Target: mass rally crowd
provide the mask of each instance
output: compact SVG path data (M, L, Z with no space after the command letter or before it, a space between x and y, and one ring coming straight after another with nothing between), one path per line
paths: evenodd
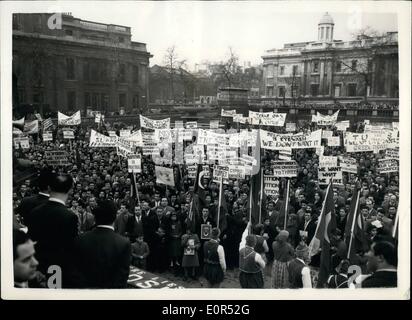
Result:
M367 125L363 122L351 123L342 132L334 123L326 126L316 122L298 122L286 136L308 137L319 129L331 132L331 136L339 137L340 143L330 147L323 135L316 147L291 147L283 154L284 148L263 148L263 129L272 134L273 142L287 132L285 126L270 126L242 124L224 129L209 129L218 137L245 132L253 137L244 150L248 154L236 153L237 158L243 157L250 162L240 176L227 175L221 156L214 158L204 150L210 146L210 140L201 146L198 162L186 156L186 151L200 144L200 129L191 129L190 139L169 141L169 147L159 152L173 161L166 165L145 151L145 141L132 145L133 155L139 160L136 170L130 168L130 154L124 154L118 145L91 143L92 135L102 134L109 138L109 131L117 132L114 142L126 125L114 126L102 121L90 125L83 122L71 127L74 134L71 140L63 137L64 126L53 124L51 141L44 141L40 133L28 135L29 143L25 148L17 144L13 149L14 173L22 166L30 166L36 174L15 187L13 195L14 223L13 246L15 287L50 287L50 265L61 268L62 288L126 288L131 265L160 275L171 272L187 281L205 276L210 287L220 287L228 270L239 270L239 281L242 288L264 288L266 270L270 269L270 288L342 288L397 287L397 213L399 201L399 170L382 172L379 161L388 157L385 148L349 153L344 142L345 131L362 136ZM342 171L338 180L319 178L325 168L324 159L340 162L330 165ZM276 166L286 159L289 170L291 161L296 166L289 175L280 174ZM175 158L178 148L185 150L185 162L176 165ZM342 161L349 156L355 164L351 170L344 171ZM350 270L354 264L360 269L358 276L352 280ZM143 126L141 120L140 134L156 131ZM65 158L56 160L49 154L56 151ZM130 135L137 131L135 126L128 128ZM159 171L159 167L171 170L167 171Z

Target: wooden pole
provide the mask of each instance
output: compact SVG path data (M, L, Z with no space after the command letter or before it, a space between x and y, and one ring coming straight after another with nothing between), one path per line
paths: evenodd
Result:
M220 213L222 200L222 194L223 177L220 177L219 192L219 201L218 208L217 221L216 226L217 224L217 228L219 228L220 217Z
M284 199L285 203L285 213L284 226L283 230L286 230L287 224L288 211L289 195L289 184L290 180L288 180L287 185L286 199Z
M350 239L348 249L347 255L347 259L350 259L350 255L352 243L353 237L354 228L356 221L358 217L357 211L358 211L359 198L360 190L358 190L357 193L357 197L355 206L355 210L352 223L350 235Z

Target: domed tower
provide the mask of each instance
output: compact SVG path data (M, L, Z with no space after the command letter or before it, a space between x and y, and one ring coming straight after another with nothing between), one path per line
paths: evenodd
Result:
M330 16L327 11L323 16L318 24L318 41L321 42L332 42L333 40L333 36L334 22L331 16Z

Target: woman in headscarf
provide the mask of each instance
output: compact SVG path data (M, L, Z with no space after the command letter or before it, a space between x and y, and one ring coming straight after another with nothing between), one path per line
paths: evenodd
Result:
M289 288L288 262L294 258L294 249L287 241L289 237L289 232L285 230L281 230L276 238L276 241L272 244L273 248L274 258L272 269L272 288Z

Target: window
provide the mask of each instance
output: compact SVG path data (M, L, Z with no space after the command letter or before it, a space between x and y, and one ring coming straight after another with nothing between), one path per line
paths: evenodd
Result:
M119 37L119 42L122 43L124 42L124 38L123 37Z
M133 98L133 108L138 108L139 106L139 95L134 95Z
M347 88L348 94L346 95L351 96L356 96L357 87L356 83L350 83L352 84L348 84Z
M84 103L86 107L90 107L91 105L91 101L90 94L89 92L85 92L84 95Z
M90 79L90 67L89 60L88 62L87 60L83 62L83 78L85 81L89 81Z
M76 92L72 91L68 91L70 92L67 92L67 106L68 110L74 110L76 107Z
M73 58L66 58L66 77L68 80L72 80L75 79L75 75L74 60Z
M284 66L280 66L280 75L284 75L285 67Z
M295 75L298 74L298 66L296 65L293 66L293 72L292 70L293 73L291 74Z
M92 107L95 108L99 108L100 106L100 95L97 93L93 93L92 96Z
M122 82L126 82L126 71L125 64L120 64L119 67L119 81Z
M99 63L100 75L100 80L103 80L104 81L108 79L107 68L107 64L105 62L101 62Z
M102 101L101 102L103 110L107 110L109 105L109 95L105 94L102 94L101 97Z
M313 73L318 73L319 71L319 63L320 62L316 61L313 63Z
M311 84L311 96L318 96L319 92L319 84Z
M267 87L267 96L272 97L273 95L273 87Z
M139 81L139 67L137 66L133 66L133 81L134 83L138 83Z
M93 61L91 61L90 66L90 77L92 81L99 81L99 74L100 74L99 70L99 66L97 62Z
M356 70L357 68L357 60L352 60L351 66L352 70Z
M278 86L279 97L285 97L285 93L286 93L285 87L281 86L279 88Z
M71 30L65 30L65 34L69 36L73 36L73 31Z
M341 85L339 84L335 84L334 87L334 96L337 97L341 96Z
M337 72L341 72L342 70L342 65L341 61L337 61L335 65L335 71Z
M126 94L122 93L120 94L119 95L119 108L125 108L126 104Z

